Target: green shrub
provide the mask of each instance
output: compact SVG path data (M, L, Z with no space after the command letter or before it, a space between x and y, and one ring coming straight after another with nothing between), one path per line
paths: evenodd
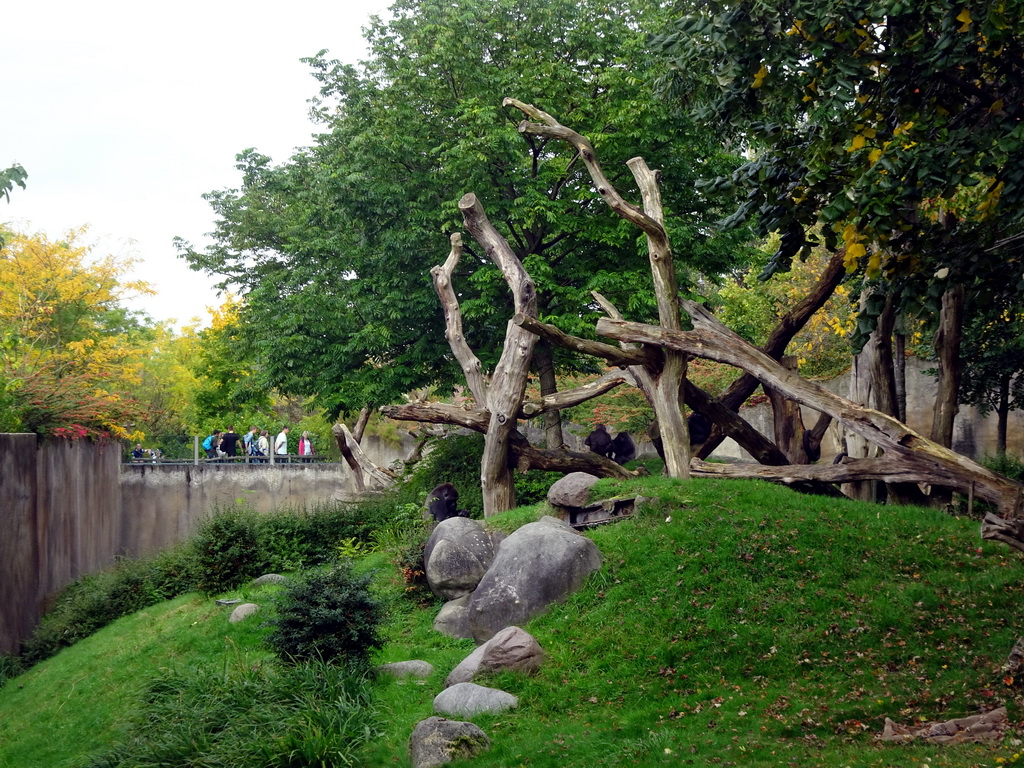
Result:
M1003 475L1018 482L1024 482L1024 462L1019 458L1005 454L997 454L993 456L986 456L981 462L986 468Z
M276 617L269 621L272 631L266 640L278 657L287 662L317 660L329 663L337 661L365 662L371 650L381 647L380 626L383 620L383 609L369 591L370 575L355 576L347 563L310 572L302 578L287 585L276 598Z
M192 542L196 571L196 588L207 594L216 594L233 589L258 575L267 562L267 555L262 543L259 519L255 513L244 508L232 507L218 510L201 524Z

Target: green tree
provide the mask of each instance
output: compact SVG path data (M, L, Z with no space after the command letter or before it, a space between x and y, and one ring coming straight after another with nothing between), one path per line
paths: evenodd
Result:
M1009 287L1018 296L1024 289L1024 259L1021 255L1024 202L1024 26L1020 2L865 0L785 1L728 0L706 3L699 12L678 20L655 44L678 75L668 80L670 90L704 85L697 113L755 151L739 170L710 184L712 189L740 188L747 197L729 221L754 223L760 234L781 233L780 245L764 274L787 271L795 255L806 256L819 239L812 233L820 231L829 250L844 246L846 267L864 297L853 338L855 352L863 348L883 312L907 313L941 323L935 349L941 361L935 422L947 445L955 404L961 306L983 307Z
M455 204L464 192L475 192L538 285L540 318L575 333L590 334L597 313L588 292L598 290L637 320L655 318L647 258L633 231L603 208L579 159L562 145L515 133L518 113L500 107L505 95L531 101L575 124L594 127L588 132L617 185L633 188L624 160L638 154L662 171L671 236L690 273L716 275L736 258L739 233L730 240L711 236L712 222L728 209L716 209L696 188L697 172L724 173L734 166L714 136L651 97L649 84L658 71L647 53L647 34L661 23L660 3L634 0L614 9L593 0L462 0L452 3L400 1L392 7L392 20L370 24L370 59L359 68L343 66L321 54L309 61L322 88L317 113L327 130L314 145L281 166L252 151L240 155L243 187L207 195L219 218L214 245L201 252L180 244L192 267L219 275L263 311L258 321L245 323L271 382L285 391L316 395L329 410L355 409L367 402L388 402L423 385L451 386L458 377L428 272L447 252L446 234L461 227ZM469 248L459 272L460 301L470 342L488 368L496 359L510 307L503 281L485 255ZM543 392L553 391L555 369L587 366L539 344L536 360Z

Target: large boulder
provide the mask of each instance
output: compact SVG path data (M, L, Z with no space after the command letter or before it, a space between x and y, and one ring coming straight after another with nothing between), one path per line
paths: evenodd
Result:
M530 634L518 627L510 626L501 630L485 643L477 648L450 673L445 682L446 687L465 682L471 682L477 675L502 670L507 670L531 674L539 669L544 659L544 652L539 643Z
M454 638L472 638L473 635L469 625L469 615L468 610L469 594L447 602L443 605L433 623L433 630Z
M469 625L475 641L484 643L505 627L523 625L531 618L543 612L552 602L562 602L580 587L586 577L601 567L601 555L593 541L573 531L565 522L546 516L539 521L522 526L502 542L491 566L471 595L468 603Z
M419 680L424 680L432 675L435 668L430 663L422 660L409 660L411 661L396 662L379 665L378 669L381 673L390 675L400 680L411 678Z
M457 759L471 758L490 748L490 741L484 732L473 723L448 720L440 717L431 717L417 724L409 740L409 752L413 768L435 768Z
M592 487L600 478L594 475L583 472L572 472L559 479L549 489L546 500L555 507L564 507L579 508L586 507L590 502L590 492Z
M424 550L425 571L429 586L436 596L451 600L467 595L476 587L494 558L494 546L490 536L480 523L469 518L455 517L443 521L437 525L428 540Z
M518 697L501 690L481 686L473 683L463 682L447 688L435 697L433 705L435 713L470 717L482 713L494 713L518 706Z

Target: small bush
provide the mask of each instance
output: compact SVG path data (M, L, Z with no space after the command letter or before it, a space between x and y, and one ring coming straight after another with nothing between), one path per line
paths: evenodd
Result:
M338 661L365 662L371 650L381 647L380 626L383 620L383 609L369 591L370 575L355 576L348 564L341 564L330 568L311 572L303 578L286 586L276 599L277 616L269 621L272 631L266 641L280 659L290 662L317 660L327 663Z
M196 588L207 594L216 594L233 589L258 575L267 560L266 552L262 544L259 520L254 512L240 508L229 508L216 511L212 516L202 523L192 542L196 571Z

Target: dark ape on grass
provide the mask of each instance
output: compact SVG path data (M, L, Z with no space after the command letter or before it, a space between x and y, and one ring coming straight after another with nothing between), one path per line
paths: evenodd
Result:
M613 450L613 442L604 424L597 424L595 428L585 440L584 443L591 451L607 458L611 457Z
M612 441L612 454L611 458L619 464L622 465L636 458L636 447L634 442L631 437L627 432L623 431L618 433Z

